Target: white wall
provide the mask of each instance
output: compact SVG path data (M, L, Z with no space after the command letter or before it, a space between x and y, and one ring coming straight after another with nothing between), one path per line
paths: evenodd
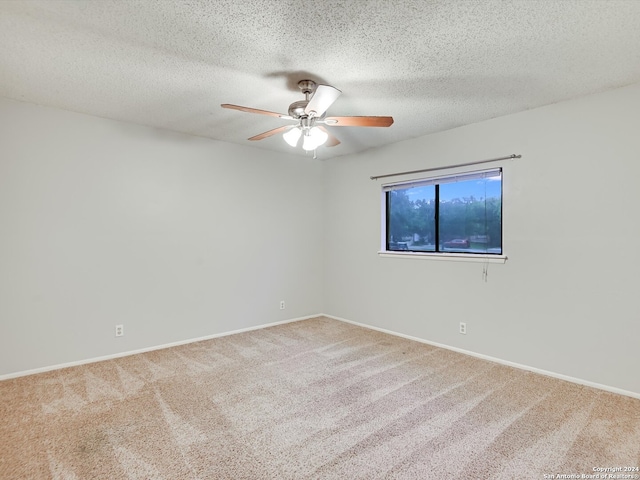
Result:
M325 312L335 316L516 363L631 392L640 393L640 280L640 187L640 84L403 142L385 148L327 162L325 174L325 231L326 237ZM524 158L496 163L504 167L504 252L509 256L506 265L490 265L487 283L482 280L483 264L389 258L380 258L380 183L369 179L373 175L493 158L514 153L522 154ZM468 335L457 334L459 321L467 322ZM399 122L391 128L403 128Z
M325 312L332 315L521 364L640 394L640 347L640 311L638 300L640 173L640 85L635 85L392 145L385 148L323 162L192 137L6 100L0 103L0 376ZM488 282L483 282L483 264L380 258L380 181L370 181L370 175L490 158L519 152L524 158L497 163L504 167L504 247L509 259L505 265L490 264ZM125 324L125 337L113 337L114 324ZM457 334L458 321L467 321L468 335ZM279 299L287 300L287 310L278 310Z
M322 230L322 164L311 160L187 136L6 100L0 102L0 375L114 354L322 312L323 235ZM114 325L124 323L125 337L114 338ZM278 309L281 298L287 301L287 310Z

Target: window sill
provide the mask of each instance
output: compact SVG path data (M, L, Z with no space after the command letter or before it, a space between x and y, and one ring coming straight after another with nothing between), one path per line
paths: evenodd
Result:
M471 262L478 263L491 263L504 264L507 260L507 255L491 255L475 254L455 253L413 252L379 251L378 254L380 257L391 258L413 258L430 260L445 261Z

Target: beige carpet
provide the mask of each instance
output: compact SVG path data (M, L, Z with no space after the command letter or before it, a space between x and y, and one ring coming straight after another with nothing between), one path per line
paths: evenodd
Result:
M640 400L575 385L324 318L318 318L149 353L0 382L0 479L181 479L542 479L546 475L594 474L594 467L640 467Z

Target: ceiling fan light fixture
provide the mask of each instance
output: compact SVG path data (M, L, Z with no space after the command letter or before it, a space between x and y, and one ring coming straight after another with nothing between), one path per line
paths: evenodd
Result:
M325 143L328 138L328 134L319 128L317 127L312 127L307 133L306 131L303 140L303 149L307 151L314 150L319 146Z
M284 139L290 146L295 147L297 146L300 137L302 133L301 129L298 127L294 127L296 128L292 128L283 134Z

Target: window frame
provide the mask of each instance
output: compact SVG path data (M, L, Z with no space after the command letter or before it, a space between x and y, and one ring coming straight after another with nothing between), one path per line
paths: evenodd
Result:
M479 261L485 263L504 263L508 259L505 253L504 238L504 171L502 167L483 170L467 171L430 177L424 177L397 182L383 184L381 190L381 247L378 253L381 257L396 257L462 261ZM499 173L501 181L500 188L500 240L501 253L477 252L457 252L440 250L439 238L440 234L439 215L439 185L456 182L467 181L480 178L488 178L495 175ZM434 220L435 225L434 234L435 251L411 251L389 250L388 245L389 240L388 235L390 223L389 207L390 191L429 185L434 185L434 201L435 205Z

